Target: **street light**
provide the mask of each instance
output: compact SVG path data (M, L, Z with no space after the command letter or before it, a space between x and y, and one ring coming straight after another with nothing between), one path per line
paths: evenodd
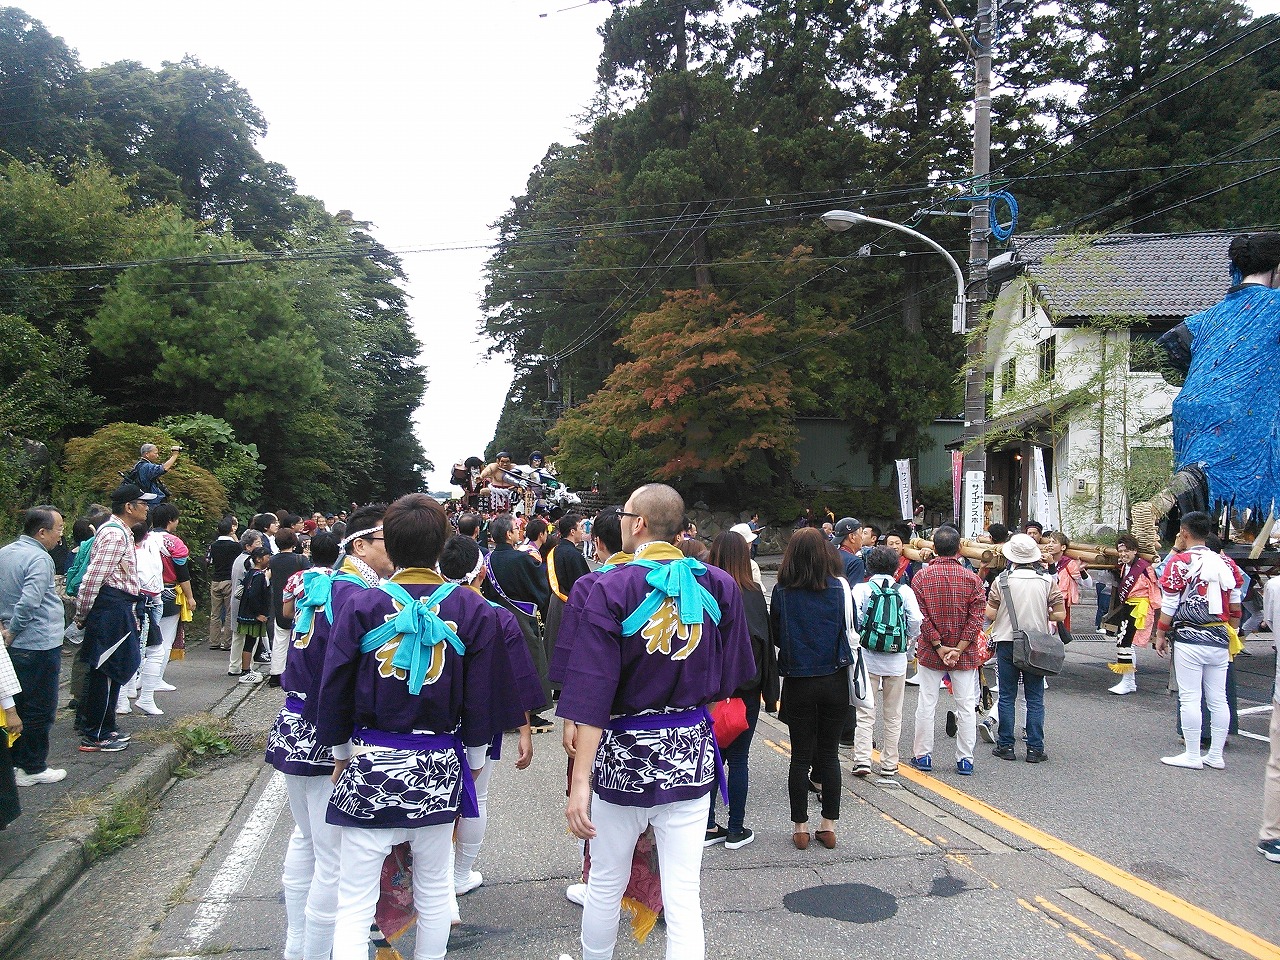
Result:
M869 223L906 233L924 242L943 256L953 269L957 283L957 296L953 305L952 326L953 333L964 333L966 328L966 303L964 275L958 263L950 253L935 241L923 234L904 225L851 211L841 210L832 210L822 215L821 219L826 227L833 232L845 232L858 223Z

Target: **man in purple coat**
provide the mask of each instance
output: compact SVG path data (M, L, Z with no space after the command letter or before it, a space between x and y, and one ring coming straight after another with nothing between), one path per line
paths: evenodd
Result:
M634 491L621 513L624 550L634 558L599 577L592 586L576 628L573 656L567 666L558 714L576 724L575 745L579 762L594 756L595 763L575 762L566 817L574 835L591 841L592 863L584 908L581 937L584 960L608 960L614 953L622 896L630 874L636 838L651 824L657 840L670 958L701 960L705 949L699 893L699 872L711 790L724 783L706 704L729 696L756 672L739 589L727 574L688 558L670 544L682 527L685 504L677 492L664 484L649 484Z
M333 947L333 960L367 960L369 927L375 912L383 861L393 846L408 841L412 847L414 904L418 915L416 955L443 958L449 934L450 854L453 825L458 816L478 816L474 785L465 764L466 748L490 743L496 734L524 723L523 706L513 697L496 696L494 691L515 690L502 624L494 608L473 591L445 581L434 568L450 528L443 506L423 494L408 494L389 506L382 521L386 553L398 572L378 587L353 594L335 614L320 684L316 742L334 748L334 787L326 820L342 828L342 863Z
M296 572L282 590L283 616L296 622L282 680L286 700L267 741L266 760L285 776L290 806L296 826L290 837L282 875L287 921L285 960L328 958L331 952L337 904L341 846L340 828L326 822L327 808L334 787L331 778L335 763L331 749L316 743L319 688L333 620L352 595L378 586L382 578L395 572L381 541L384 504L365 505L352 516L351 535L342 541L330 533L318 534L311 542L312 569Z

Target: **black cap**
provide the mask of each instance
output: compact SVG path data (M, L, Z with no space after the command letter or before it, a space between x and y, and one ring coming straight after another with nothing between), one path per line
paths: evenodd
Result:
M145 493L134 483L123 483L112 492L110 498L113 506L117 509L130 502L137 501L153 501L158 499L158 495L153 493Z
M841 542L852 533L860 531L862 524L857 518L847 517L839 520L834 526L833 532L837 542Z

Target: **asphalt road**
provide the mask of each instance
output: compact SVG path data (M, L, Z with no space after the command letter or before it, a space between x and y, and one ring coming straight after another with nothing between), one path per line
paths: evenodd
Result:
M1082 640L1072 646L1066 673L1050 683L1046 736L1049 764L998 762L980 743L975 777L955 777L941 728L935 749L938 775L904 774L901 787L883 787L848 776L838 848L797 851L790 845L785 783L789 744L786 727L763 715L751 755L752 782L747 821L758 840L741 850L709 849L702 861L708 956L807 958L1050 958L1143 960L1280 956L1276 892L1280 869L1254 852L1267 743L1233 737L1225 771L1183 771L1162 766L1158 758L1179 748L1161 660L1143 650L1137 695L1109 696L1109 644ZM146 837L93 867L15 955L33 960L221 955L246 958L280 955L285 930L279 875L291 821L278 778L253 755L202 767L167 793ZM452 936L450 954L516 959L576 954L580 910L563 898L564 887L578 877L579 853L563 819L564 759L556 735L535 737L535 764L524 773L503 762L493 780L488 838L477 865L486 883L461 901L463 924ZM1266 704L1275 670L1271 640L1263 637L1239 661L1242 708ZM239 728L265 730L279 704L279 692L262 688L235 715ZM661 924L643 946L634 942L624 924L618 958L660 957L666 940ZM902 752L909 754L916 693L907 692ZM1243 731L1266 734L1267 715L1243 717ZM408 934L396 946L407 957L413 954Z

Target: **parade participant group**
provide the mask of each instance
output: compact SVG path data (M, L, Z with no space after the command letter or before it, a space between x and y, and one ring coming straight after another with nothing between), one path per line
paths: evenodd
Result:
M756 839L746 822L749 747L759 712L774 710L791 729L792 840L797 848L838 846L841 780L836 750L850 720L855 722L853 775L892 783L898 770L904 684L910 661L918 661L915 734L903 764L932 773L936 704L944 688L955 698L946 726L955 739L955 773L974 776L976 731L994 743L994 758L1016 760L1015 711L1019 696L1027 699L1025 761L1045 763L1045 680L1013 659L1014 631L1066 629L1070 604L1090 578L1108 583L1118 671L1133 687L1133 644L1152 643L1163 657L1174 633L1185 750L1162 761L1176 768L1221 768L1228 723L1225 679L1241 618L1242 572L1215 541L1212 517L1184 514L1173 552L1159 565L1146 560L1129 534L1120 535L1113 569L1088 571L1069 557L1070 540L1031 522L1014 535L994 523L987 537L999 560L974 567L953 527L937 528L924 554L908 547L909 531L880 531L851 517L791 534L769 605L750 554L757 530L746 522L720 532L707 550L675 489L655 482L594 516L477 514L417 493L316 524L291 516L256 516L242 540L229 517L206 558L238 584L224 613L244 645L228 673L281 686L285 701L267 741L266 760L284 776L294 823L283 866L287 960L363 959L386 897L389 862L408 875L417 958L444 957L460 899L479 887L490 781L499 774L504 735L514 733L512 768L526 769L554 708L568 760L566 823L583 848L583 877L565 895L582 906L581 954L585 960L612 957L624 908L642 939L659 915L665 920L668 958L704 956L699 876L704 848L721 843L734 850ZM84 671L76 690L82 751L111 753L129 746L114 721L130 705L157 714L166 654L185 610L194 607L178 505L128 482L112 492L110 513L95 516L68 573ZM48 568L64 523L55 508L29 510L24 538L0 552L0 618L9 634L30 636L41 616L13 582L27 567ZM35 735L14 751L17 782L28 785L62 778L46 762L48 723L35 696L17 700L9 725ZM983 719L983 668L994 662L998 693ZM853 696L848 675L857 665L875 689ZM1280 861L1276 840L1266 823L1259 850ZM816 791L822 822L812 829L805 796ZM715 796L727 804L729 829L716 822ZM210 647L227 648L221 628L211 625ZM9 660L0 647L0 686ZM604 562L587 563L587 543Z
M448 507L423 493L331 514L258 513L240 537L237 517L225 517L209 550L212 649L229 652L228 676L282 688L284 700L267 742L266 760L283 775L295 824L284 859L285 960L363 960L388 896L388 872L408 884L417 960L444 957L461 898L480 887L490 788L506 744L517 772L534 762L534 735L562 722L568 831L582 844L582 878L564 893L581 907L582 960L612 958L625 908L640 939L663 916L668 960L700 960L705 952L699 875L705 848L739 849L756 839L747 824L750 744L762 709L790 727L790 837L797 850L840 845L841 743L852 748L852 775L895 784L901 765L939 776L951 765L934 756L937 704L944 689L953 697L945 722L959 778L979 774L979 734L998 760L1048 763L1046 678L1059 668L1082 589L1099 590L1097 625L1116 639L1117 697L1137 691L1135 645L1172 657L1183 751L1159 759L1175 770L1222 769L1234 710L1229 681L1241 634L1247 576L1218 539L1222 518L1180 504L1172 550L1161 560L1127 530L1118 534L1112 563L1084 565L1068 537L1029 521L1016 533L995 522L976 546L943 524L923 543L915 526L886 532L852 517L803 518L786 543L769 603L754 559L757 519L720 531L707 547L676 489L653 482L588 518L536 450L525 467L502 451L491 465L472 457L453 469L463 497ZM160 479L180 458L147 443L109 502L76 521L63 584L54 576L65 520L52 505L28 509L21 538L0 551L0 703L10 738L0 737L0 822L18 816L18 788L58 782L67 775L47 763L67 605L73 622L65 633L79 647L72 682L81 752L119 752L130 745L116 718L133 711L162 716L167 668L195 608L189 548L178 533L182 513ZM1278 318L1279 237L1231 246L1241 282L1219 308L1188 321L1188 385L1201 382L1240 300L1262 320ZM1280 709L1274 710L1259 853L1280 863ZM1216 503L1233 477L1199 433L1198 462L1179 467L1209 477ZM900 753L905 687L919 686L910 750ZM1280 615L1280 578L1269 579L1260 620L1273 630ZM1275 426L1257 467L1253 477L1274 478ZM1256 511L1267 494L1254 484L1247 500ZM716 821L716 796L727 806L727 828ZM811 824L809 794L816 792L820 822ZM1016 728L1018 701L1025 700L1025 729Z

